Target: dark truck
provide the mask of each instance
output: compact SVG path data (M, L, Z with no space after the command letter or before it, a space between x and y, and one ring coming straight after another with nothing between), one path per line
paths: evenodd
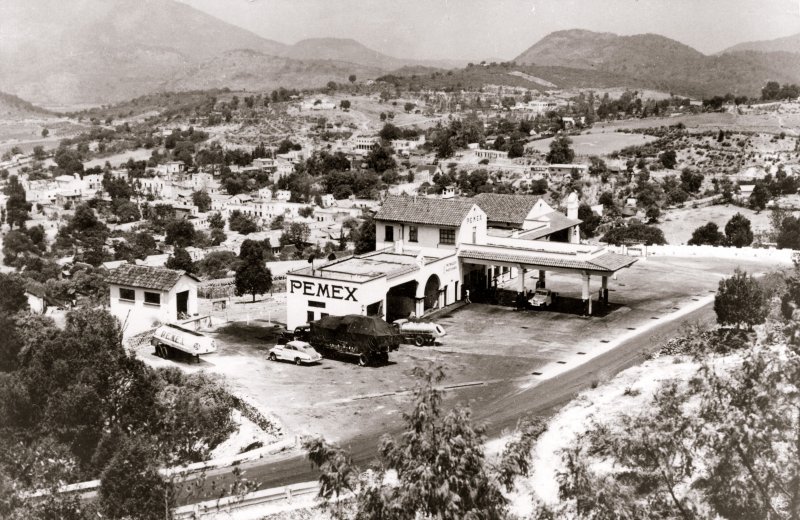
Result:
M391 325L379 318L360 315L346 315L344 316L328 316L315 321L311 322L306 341L325 357L345 357L356 358L359 365L364 366L371 364L384 364L388 362L390 351L399 348L401 337Z

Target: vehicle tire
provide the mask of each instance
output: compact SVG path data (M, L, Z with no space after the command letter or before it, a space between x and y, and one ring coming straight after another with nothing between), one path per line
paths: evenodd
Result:
M421 336L416 336L414 339L414 344L419 347L423 346L425 343L425 338Z
M363 367L367 365L368 364L368 360L367 356L363 355L359 355L358 360L358 365Z
M277 358L275 354L274 353L270 353L268 357L269 360L272 361L277 361Z
M300 358L295 358L295 360L294 360L296 365L299 366L303 363L301 362Z

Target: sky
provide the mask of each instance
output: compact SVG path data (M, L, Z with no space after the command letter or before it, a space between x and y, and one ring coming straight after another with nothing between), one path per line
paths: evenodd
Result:
M558 30L578 28L622 34L657 33L685 43L706 54L713 54L739 42L774 38L800 33L800 0L179 0L216 17L267 38L290 44L306 38L321 37L353 38L378 51L398 57L413 59L462 59L476 61L484 59L512 59L548 33Z

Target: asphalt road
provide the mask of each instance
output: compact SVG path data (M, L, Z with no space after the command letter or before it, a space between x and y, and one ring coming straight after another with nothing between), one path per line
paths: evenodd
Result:
M456 403L469 403L475 423L484 423L489 439L514 429L522 418L535 416L550 417L583 390L598 382L609 379L621 371L640 363L667 338L677 335L684 322L710 322L714 320L713 305L708 304L679 319L663 323L623 343L617 347L557 376L523 390L513 381L490 385L462 388L446 392L444 406L451 406ZM251 462L239 466L247 479L258 483L258 489L264 489L314 480L319 476L306 457L295 453L282 458ZM380 439L384 434L394 435L401 431L402 425L399 419L384 431L366 431L340 444L350 450L353 461L365 469L377 456ZM208 472L206 482L197 490L180 501L180 505L212 499L229 494L223 491L233 483L232 467Z

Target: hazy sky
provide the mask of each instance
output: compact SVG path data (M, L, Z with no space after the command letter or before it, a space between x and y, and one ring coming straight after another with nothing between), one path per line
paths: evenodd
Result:
M477 60L488 58L511 59L548 33L557 30L575 28L614 32L619 34L658 33L683 42L707 54L714 53L739 42L775 38L800 32L800 0L180 0L228 22L250 30L264 37L289 44L309 37L334 37L353 38L376 50L400 57L420 59L451 58Z

